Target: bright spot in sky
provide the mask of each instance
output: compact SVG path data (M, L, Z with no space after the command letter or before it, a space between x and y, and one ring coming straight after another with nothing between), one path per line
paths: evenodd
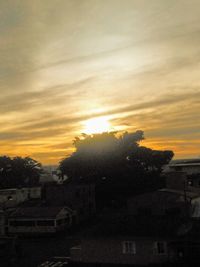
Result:
M96 118L90 119L84 122L84 128L83 132L87 134L93 134L107 132L111 130L111 126L109 121L108 118L104 117L98 117Z

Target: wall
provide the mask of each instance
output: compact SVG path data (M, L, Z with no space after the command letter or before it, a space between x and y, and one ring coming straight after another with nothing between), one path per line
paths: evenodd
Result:
M186 187L187 180L187 176L185 172L172 171L172 172L165 173L166 179L166 188L170 189L179 190L184 190L185 185Z
M136 242L136 254L123 254L122 243L125 240L130 240L130 236L129 238L119 239L96 239L82 240L80 248L71 248L71 260L76 262L93 263L101 263L124 264L144 264L144 265L152 263L160 263L167 262L170 258L171 252L167 249L167 253L163 255L159 255L155 253L154 240L136 239L131 239Z
M9 218L8 221L8 232L11 233L52 233L63 230L70 227L72 222L72 216L69 211L65 210L65 208L63 208L57 215L56 217L52 218L51 217L47 218L32 218L34 219L24 217L20 218ZM42 224L47 223L49 224L47 225L42 225L41 226L41 222L43 222ZM21 226L22 222L28 224L26 225L22 224ZM13 225L13 223L17 223L17 225Z
M2 211L0 211L0 236L5 235L5 213Z
M184 197L170 192L158 191L153 192L147 193L130 198L127 201L128 213L135 216L139 215L143 215L148 216L151 218L151 216L160 216L177 215L181 216L181 214L183 214L185 206L184 201Z
M0 204L3 208L12 207L16 207L18 204L23 202L28 199L40 199L41 197L41 187L34 187L32 188L23 188L17 189L19 188L13 189L8 189L0 190Z

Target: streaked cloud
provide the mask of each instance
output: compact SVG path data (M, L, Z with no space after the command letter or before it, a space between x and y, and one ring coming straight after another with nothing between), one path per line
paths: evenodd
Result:
M46 163L59 161L59 159L72 152L72 141L74 137L82 132L84 121L99 116L106 116L112 124L114 130L130 130L143 129L147 138L143 143L156 148L173 149L177 157L189 157L198 156L200 147L198 133L200 129L198 116L200 105L200 84L199 80L200 60L200 23L199 12L200 4L198 0L168 0L123 0L59 0L53 1L49 0L39 1L16 0L16 1L1 1L0 8L1 23L0 28L0 58L1 62L0 73L0 136L1 154L20 155L29 155Z

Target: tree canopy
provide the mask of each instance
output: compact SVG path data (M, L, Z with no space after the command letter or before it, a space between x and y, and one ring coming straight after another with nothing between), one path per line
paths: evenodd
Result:
M80 137L76 137L74 141L75 151L72 155L64 159L60 163L60 170L70 178L68 179L85 181L89 180L95 182L97 188L97 192L102 189L105 197L107 191L107 196L113 198L138 192L155 189L161 186L161 179L160 175L162 170L163 165L167 164L172 159L173 155L173 151L166 151L154 150L140 145L139 143L144 139L144 135L143 131L135 131L137 132L130 133L126 132L120 135L116 132L107 132L99 134L88 135L84 134Z
M40 175L42 172L42 167L40 163L33 159L29 157L21 158L23 157L17 157L11 158L7 156L1 156L0 159L0 188L9 188L16 187L29 186L33 186L38 184Z

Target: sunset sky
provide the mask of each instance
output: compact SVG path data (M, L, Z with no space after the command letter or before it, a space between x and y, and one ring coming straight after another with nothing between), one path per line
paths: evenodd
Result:
M105 130L131 131L144 130L146 139L143 144L155 149L170 149L174 151L176 158L200 157L200 0L1 0L0 7L0 139L0 155L21 156L30 156L44 164L55 163L73 151L72 142L74 137L84 132L90 133Z

